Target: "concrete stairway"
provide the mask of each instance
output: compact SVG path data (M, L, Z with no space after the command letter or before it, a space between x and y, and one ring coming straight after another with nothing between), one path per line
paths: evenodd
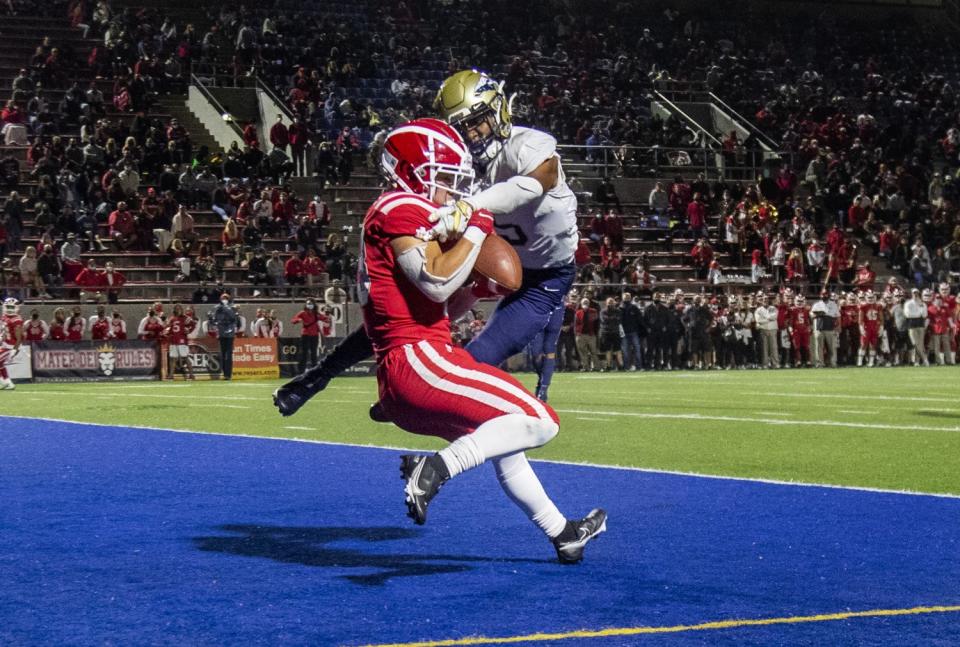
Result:
M223 150L210 132L198 118L187 108L185 95L169 95L160 98L157 108L172 117L177 119L188 131L195 150L205 145L211 153Z

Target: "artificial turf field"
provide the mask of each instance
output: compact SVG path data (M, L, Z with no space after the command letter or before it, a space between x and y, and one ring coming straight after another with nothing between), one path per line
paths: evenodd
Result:
M533 453L535 468L561 509L573 517L599 504L610 512L609 528L578 567L559 567L548 544L503 496L487 466L457 478L436 498L427 527L415 528L405 519L396 451L354 445L435 449L437 442L368 421L365 411L377 393L373 379L342 378L293 418L280 419L269 402L275 383L24 384L0 397L0 577L0 644L501 644L573 645L696 644L960 644L960 390L952 368L558 375L550 395L561 417L561 433L550 445ZM256 438L172 433L159 429L311 440L323 443L273 442ZM843 486L839 488L803 487L767 481ZM735 477L716 479L662 472Z

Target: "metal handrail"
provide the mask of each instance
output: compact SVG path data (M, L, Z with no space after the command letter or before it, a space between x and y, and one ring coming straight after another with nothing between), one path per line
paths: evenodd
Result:
M722 142L678 106L674 103L658 90L654 90L654 94L659 100L664 102L674 111L681 116L699 132L711 141L717 146L722 146Z
M196 86L203 96L210 102L220 115L229 114L223 106L209 90L206 86L195 74L191 72L191 83ZM229 123L231 128L242 140L243 134L238 124L233 120L231 116Z
M776 150L778 145L775 141L764 133L748 119L744 117L732 107L711 91L708 94L710 98L719 104L722 108L728 112L730 117L734 118L742 125L761 140L772 150Z
M285 116L292 121L296 121L296 116L290 108L285 100L280 97L268 83L263 80L261 76L258 73L255 77L256 87L264 92L278 105Z

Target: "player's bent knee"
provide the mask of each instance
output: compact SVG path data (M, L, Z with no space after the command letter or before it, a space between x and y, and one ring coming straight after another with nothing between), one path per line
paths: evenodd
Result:
M559 425L556 421L539 418L534 418L530 417L527 423L528 431L531 441L531 447L539 447L546 444L556 437L559 432Z

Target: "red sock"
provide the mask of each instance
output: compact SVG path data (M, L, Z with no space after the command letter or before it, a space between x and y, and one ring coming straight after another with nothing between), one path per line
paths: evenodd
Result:
M7 369L3 367L0 367L0 379L8 379L9 375Z

